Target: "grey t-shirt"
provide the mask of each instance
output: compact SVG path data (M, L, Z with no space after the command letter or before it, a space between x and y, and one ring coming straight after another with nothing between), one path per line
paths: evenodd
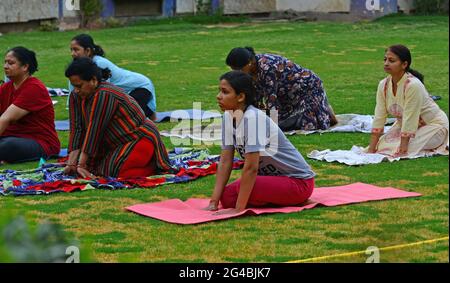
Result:
M227 112L224 113L222 121L222 149L236 149L243 159L246 153L259 152L260 156L258 175L269 176L285 176L304 179L308 179L316 176L303 157L287 138L274 121L263 112L253 106L249 106L246 110L238 125L233 126L233 118L231 114Z

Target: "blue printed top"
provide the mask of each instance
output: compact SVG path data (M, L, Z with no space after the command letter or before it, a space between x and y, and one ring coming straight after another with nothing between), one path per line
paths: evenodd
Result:
M331 112L323 85L322 80L312 71L297 64L282 56L270 54L256 54L257 68L256 78L254 81L256 92L256 107L264 111L273 110L278 110L278 118L280 125L292 119L297 120L297 129L327 129L330 125L330 118Z

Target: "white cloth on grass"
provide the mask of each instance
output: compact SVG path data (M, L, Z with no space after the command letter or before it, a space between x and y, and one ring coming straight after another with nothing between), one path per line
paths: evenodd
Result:
M339 123L327 130L307 131L298 130L285 132L285 135L305 134L306 135L314 133L339 132L354 132L371 133L371 125L374 117L370 115L350 114L341 114L336 116ZM189 124L169 130L161 131L161 135L168 137L188 138L201 141L217 141L221 139L221 128L211 124L214 128L211 134L202 135L198 128L192 128ZM388 119L387 124L395 122L395 118L391 119ZM389 130L391 126L386 126L385 131Z
M322 151L314 150L307 155L307 157L313 159L321 161L332 162L337 162L345 164L350 166L359 165L375 164L380 163L384 161L391 161L389 162L397 161L401 159L413 159L423 157L429 157L435 155L449 155L447 150L447 154L443 154L442 152L433 150L429 151L422 151L418 154L414 156L409 156L395 157L387 155L376 153L367 153L365 148L358 146L354 145L350 150L336 150L332 151L328 149Z
M303 134L306 135L316 133L339 132L354 132L371 133L372 127L373 117L372 115L350 114L340 114L336 116L338 123L334 126L326 130L315 130L311 131L297 130L291 131L284 133L287 135ZM391 118L387 120L386 125L389 125L395 122L395 118ZM390 126L385 126L385 132L389 130Z

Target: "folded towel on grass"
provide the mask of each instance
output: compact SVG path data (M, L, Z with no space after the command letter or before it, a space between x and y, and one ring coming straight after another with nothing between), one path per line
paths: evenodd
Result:
M314 131L297 130L285 132L287 136L298 134L306 135L315 133L344 132L355 132L370 133L373 120L372 115L348 114L341 114L336 116L338 124L326 130L312 130ZM166 137L189 138L195 140L208 142L221 140L221 123L215 121L207 125L195 125L193 126L189 123L179 125L170 130L161 131L161 135ZM387 118L387 125L389 125L395 122L395 118ZM385 126L385 133L391 128L389 126Z
M336 116L338 123L326 130L311 130L313 131L297 130L291 131L284 133L287 135L302 134L306 135L316 133L341 132L354 132L371 133L372 128L373 116L369 115L351 114L340 114ZM396 119L394 118L388 118L386 124L385 128L385 132L389 131L390 126L386 126L394 123Z
M445 152L432 150L428 151L420 151L418 155L409 156L409 155L398 157L376 153L366 153L365 148L358 146L354 145L350 150L336 150L332 151L328 149L320 151L314 150L307 154L307 157L313 159L321 161L332 162L337 162L352 166L361 165L375 164L380 163L384 161L391 161L389 162L398 161L401 159L412 159L424 157L430 157L436 155L448 155L448 151Z
M59 120L55 121L55 129L58 131L69 131L70 127L70 125L69 120Z

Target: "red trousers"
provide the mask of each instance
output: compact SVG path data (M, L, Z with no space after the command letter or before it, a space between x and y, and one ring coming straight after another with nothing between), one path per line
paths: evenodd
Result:
M247 207L258 207L271 205L280 206L289 206L298 205L306 201L312 194L314 186L314 178L306 179L299 179L282 176L257 176L256 180L247 204ZM225 208L234 208L238 197L240 186L240 178L234 182L226 186L224 190L220 201L224 209Z
M146 138L142 138L135 146L119 172L118 177L125 178L141 177L145 177L155 175L155 164L153 159L154 155L154 147L150 140Z

